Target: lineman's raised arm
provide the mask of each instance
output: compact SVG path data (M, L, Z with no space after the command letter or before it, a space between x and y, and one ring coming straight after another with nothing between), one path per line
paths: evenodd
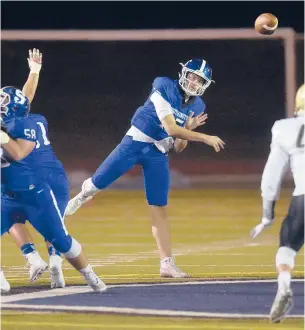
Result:
M29 56L28 61L30 72L27 80L24 86L22 91L24 95L26 95L30 102L30 104L33 100L37 89L39 79L39 75L42 65L42 53L40 53L39 49L34 48L33 50L29 50Z

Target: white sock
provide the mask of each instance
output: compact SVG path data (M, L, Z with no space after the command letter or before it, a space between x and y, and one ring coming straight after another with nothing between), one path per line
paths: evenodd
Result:
M84 274L88 273L92 271L92 268L90 264L88 264L86 268L79 270L82 274Z
M99 190L93 183L91 178L85 180L82 185L82 193L87 196L92 196L98 192Z
M167 258L163 258L160 262L161 266L166 264L170 262L173 257L165 257Z
M287 291L285 290L290 289L291 277L291 273L287 271L281 271L278 276L278 289L283 291Z

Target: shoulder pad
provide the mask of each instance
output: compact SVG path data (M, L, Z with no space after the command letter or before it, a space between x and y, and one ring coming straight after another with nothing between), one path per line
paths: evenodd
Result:
M153 87L157 89L158 89L162 87L172 87L174 83L175 82L171 79L167 77L158 77L154 80L153 85Z
M38 121L45 121L46 123L46 119L43 115L34 113L31 113L27 116L31 119L36 121L40 120Z

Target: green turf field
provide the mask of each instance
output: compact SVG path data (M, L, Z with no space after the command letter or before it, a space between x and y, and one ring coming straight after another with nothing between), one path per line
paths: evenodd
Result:
M277 249L279 228L288 207L291 193L291 189L283 190L276 208L276 221L273 227L267 230L253 242L249 237L249 230L261 220L261 202L259 190L243 189L229 189L219 190L207 189L205 190L187 190L173 191L170 196L169 210L173 250L178 265L192 275L192 279L221 278L275 278L274 258ZM108 283L159 282L159 262L151 232L150 221L143 192L133 191L110 191L101 194L78 211L75 215L65 220L70 233L82 243L91 263L99 275ZM90 314L41 314L29 313L22 315L5 311L2 317L2 329L21 329L22 325L28 329L186 329L298 329L303 328L303 320L286 320L283 324L277 325L269 324L268 320L192 320L188 319L98 315ZM6 276L13 287L28 286L26 263L7 234L2 240L2 266ZM67 284L83 284L82 278L64 261L64 270ZM304 277L304 253L302 249L296 259L295 277ZM47 258L47 253L42 239L32 230L36 246L43 257ZM49 284L46 274L33 285Z
M39 329L47 330L56 329L70 330L77 329L99 329L108 330L121 329L131 330L146 329L164 329L191 330L195 329L214 330L272 330L288 330L303 329L303 320L289 319L281 324L271 324L266 320L230 320L190 319L155 317L125 316L100 315L84 314L67 314L63 313L53 314L26 314L18 315L6 312L2 316L2 329L15 330L19 330L23 328L34 330Z

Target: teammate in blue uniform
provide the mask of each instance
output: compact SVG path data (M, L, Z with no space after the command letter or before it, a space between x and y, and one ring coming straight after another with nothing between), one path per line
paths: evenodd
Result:
M41 168L45 173L45 178L50 184L55 196L62 216L69 199L69 183L62 164L56 157L52 149L48 136L48 125L45 117L35 114L28 114L37 124L38 132L36 144L36 148L39 153ZM47 269L47 264L43 261L35 247L31 236L25 225L26 219L25 215L19 214L15 219L15 224L10 228L9 232L11 236L15 241L30 265L30 281L33 282ZM30 71L28 78L23 88L23 92L31 104L33 101L39 81L39 74L42 64L42 54L35 48L29 51L29 56L28 60ZM65 282L62 270L62 259L59 252L55 250L53 246L47 241L49 256L49 265L51 281L51 288L65 287ZM12 199L8 195L2 194L2 199L8 200L13 203Z
M135 165L140 165L143 170L145 188L147 201L149 206L152 220L152 232L156 241L161 261L160 270L160 275L164 277L189 277L176 266L172 256L166 206L168 201L169 183L169 175L168 152L173 146L178 153L186 147L188 141L202 142L211 146L218 152L224 147L224 143L218 136L213 136L191 131L198 126L203 124L206 118L203 114L206 108L205 104L200 97L212 82L212 71L208 63L202 59L193 59L182 65L182 71L178 80L162 77L156 78L153 83L153 88L145 104L138 108L131 120L131 127L121 142L102 163L90 179L85 180L82 186L82 191L69 202L66 211L67 216L72 214L83 204L89 200L99 191L106 188Z
M1 142L4 153L2 160L1 182L2 186L2 196L6 195L12 198L2 198L1 209L1 234L9 231L18 218L28 219L35 229L59 251L63 253L72 266L80 272L94 291L102 292L106 289L105 285L96 275L89 264L80 244L68 234L64 224L62 215L53 190L49 182L52 181L48 175L58 175L58 167L48 172L45 169L48 165L52 167L57 163L54 155L48 147L47 137L44 133L45 123L43 117L29 116L30 103L27 97L19 90L13 87L1 88L1 116L7 127L8 134L1 129ZM37 139L41 133L42 139ZM42 149L42 143L46 147Z
M29 114L28 117L35 122L37 127L36 146L36 152L37 152L41 170L43 171L44 178L49 184L55 196L61 215L64 216L65 209L69 200L69 182L62 163L57 158L55 155L48 137L48 124L46 118L39 114ZM51 288L57 288L66 286L62 270L62 260L61 255L48 241L47 244L49 256L49 263L51 282ZM33 243L31 241L30 245L25 245L23 237L19 234L25 230L28 232L25 226L26 217L19 216L16 220L16 224L12 227L11 227L9 232L16 242L20 249L24 252L25 250L35 248ZM31 236L28 234L28 240L31 240ZM20 227L24 227L24 229L20 231Z
M0 269L0 283L1 293L8 292L10 291L10 284L5 277L4 273L1 267ZM0 146L0 155L2 159L3 151L1 147ZM2 130L2 118L1 120L1 132Z
M21 250L22 253L26 259L27 263L30 267L29 271L30 275L29 278L30 282L36 281L47 268L47 264L42 259L37 251L30 235L26 227L17 223L10 228L10 233ZM38 84L40 71L42 64L42 55L37 48L29 51L29 56L28 61L30 72L26 82L23 87L22 93L28 98L30 103L33 101ZM11 198L2 192L1 197L3 200L3 204L14 203ZM2 272L3 281L1 283L1 291L8 291L10 286L5 284L7 283ZM7 165L1 153L1 168ZM1 129L7 130L1 118ZM1 105L5 100L5 93L1 97ZM17 220L21 219L20 214L14 218Z

